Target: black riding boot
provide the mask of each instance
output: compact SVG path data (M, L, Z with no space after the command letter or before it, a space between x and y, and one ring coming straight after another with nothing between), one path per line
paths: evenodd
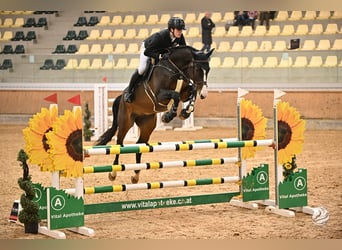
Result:
M138 72L138 70L136 70L133 74L130 80L130 81L127 92L124 94L124 98L125 102L131 103L133 100L134 96L133 94L135 87L139 81L141 77Z

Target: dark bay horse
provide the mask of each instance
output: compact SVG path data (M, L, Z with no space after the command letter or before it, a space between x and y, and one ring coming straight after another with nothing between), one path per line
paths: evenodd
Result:
M203 99L207 94L207 77L210 69L209 64L209 60L213 50L206 53L197 50L189 46L180 46L169 49L169 55L168 59L162 60L152 68L151 74L136 87L135 92L135 99L130 103L125 102L121 95L115 98L112 108L113 118L112 126L97 140L96 145L104 145L111 141L117 130L117 144L122 145L125 137L130 128L136 123L139 128L139 137L136 143L144 143L148 144L149 139L156 126L158 112L165 112L162 117L163 122L170 122L177 114L178 105L180 101L185 102L189 101L188 106L181 111L179 116L182 120L188 118L193 111L197 93ZM139 174L140 170L135 170L135 176L132 176L131 182L136 184L139 180ZM114 181L116 177L116 171L109 174L109 180ZM136 163L141 163L141 153L136 153ZM119 164L119 155L116 155L113 165Z

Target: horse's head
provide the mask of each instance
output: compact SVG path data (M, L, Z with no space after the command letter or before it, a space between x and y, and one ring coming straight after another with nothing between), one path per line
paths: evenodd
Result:
M197 91L201 98L202 99L206 98L208 92L207 91L207 78L210 70L209 61L210 57L213 53L214 49L213 49L206 53L193 49L193 57L194 61L193 70L193 74L192 79L197 86Z

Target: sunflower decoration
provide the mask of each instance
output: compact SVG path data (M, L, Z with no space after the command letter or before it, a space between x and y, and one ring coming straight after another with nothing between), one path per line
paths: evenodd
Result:
M52 124L57 120L58 114L58 109L57 105L54 105L49 108L51 109L42 108L40 113L35 114L30 120L27 128L23 129L23 133L25 142L25 150L29 157L29 163L36 164L41 167L41 171L54 171L54 166L52 161L48 154L49 146L47 142L46 134L52 130Z
M242 136L242 140L254 140L265 139L266 135L266 129L267 119L264 117L260 108L249 100L243 99L240 104L241 110L241 116ZM256 150L260 149L260 147L243 147L242 150L242 159L251 158L255 156Z
M83 155L82 132L82 114L81 107L75 107L74 111L66 110L64 111L64 115L59 117L53 125L53 130L46 135L50 147L49 151L54 164L56 169L62 171L63 176L68 177L79 177L83 176Z
M300 118L300 113L294 108L289 105L289 103L280 101L277 105L277 110L278 132L278 158L279 164L285 164L292 161L295 155L301 153L304 141L305 121Z
M296 155L295 155L291 158L293 159L289 162L284 163L283 166L283 175L284 179L287 179L290 175L294 173L294 171L297 167L296 160Z

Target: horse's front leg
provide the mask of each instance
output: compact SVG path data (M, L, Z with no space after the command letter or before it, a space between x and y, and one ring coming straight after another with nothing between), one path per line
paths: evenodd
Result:
M197 95L197 90L196 85L192 85L191 93L189 98L188 105L180 111L179 117L181 120L185 120L185 119L189 118L190 115L194 110L195 103Z
M167 123L169 123L175 116L176 118L179 103L180 101L180 94L178 93L179 92L167 90L169 91L160 92L160 95L158 95L158 100L159 98L162 100L168 100L173 101L173 102L170 109L162 115L162 122Z

